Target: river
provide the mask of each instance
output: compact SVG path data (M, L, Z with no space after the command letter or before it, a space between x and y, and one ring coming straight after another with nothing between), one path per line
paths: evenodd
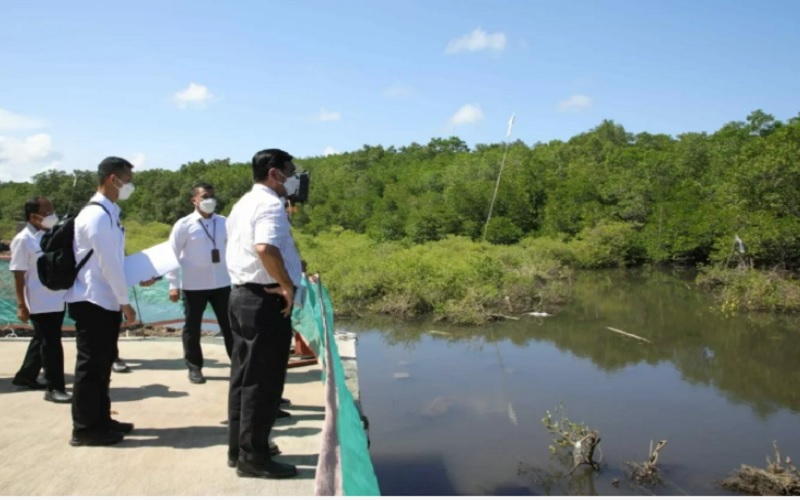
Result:
M800 455L800 347L796 316L766 314L728 317L714 311L711 302L685 275L644 270L582 273L576 276L573 301L551 318L522 318L478 328L460 328L423 322L412 324L383 319L340 321L336 327L359 333L358 358L362 405L370 421L371 453L384 494L477 494L488 495L515 494L646 494L642 489L625 481L624 462L647 460L651 440L668 440L659 460L666 485L652 490L657 494L726 494L717 483L743 463L763 467L776 439L784 455ZM548 410L552 411L563 401L571 421L584 422L600 432L603 465L598 473L585 466L570 477L561 477L571 468L568 460L551 457L552 438L540 421ZM651 345L607 330L608 326L650 339Z

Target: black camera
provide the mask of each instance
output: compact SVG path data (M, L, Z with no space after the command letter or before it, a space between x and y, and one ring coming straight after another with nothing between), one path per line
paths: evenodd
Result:
M299 179L299 186L296 193L295 193L287 198L292 204L296 204L303 203L307 202L309 194L310 176L309 172L305 171L296 174Z

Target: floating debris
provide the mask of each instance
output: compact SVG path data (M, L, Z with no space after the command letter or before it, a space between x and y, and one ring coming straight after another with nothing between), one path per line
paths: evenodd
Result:
M634 481L641 485L656 486L663 483L658 470L657 465L659 457L659 453L663 447L667 444L667 440L660 440L656 445L654 450L652 440L650 443L650 451L648 461L640 463L628 462L626 464L629 470L630 478Z
M394 374L394 379L398 380L402 379L406 379L410 378L410 375L408 373L404 372L399 372Z
M526 315L536 317L552 317L553 315L549 313L545 312L538 312L534 311L534 312L525 313Z
M426 417L437 417L443 415L449 411L450 411L454 404L454 400L443 396L439 396L429 403L426 408L422 411L422 415Z
M800 495L800 474L789 456L783 461L776 441L774 441L775 457L774 463L767 457L767 469L762 469L746 465L742 465L733 475L722 482L722 486L727 489L751 495L782 496L793 496Z
M627 336L646 343L652 343L651 341L645 338L614 328L610 327L607 327L608 330Z

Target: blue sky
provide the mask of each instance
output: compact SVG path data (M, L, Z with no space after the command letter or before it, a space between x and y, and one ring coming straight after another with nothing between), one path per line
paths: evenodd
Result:
M142 168L175 168L190 160L222 158L247 162L258 149L277 146L301 157L379 144L399 146L455 134L471 144L503 141L510 113L518 113L513 136L528 143L568 138L611 118L631 131L676 134L688 131L712 131L759 108L785 121L800 111L800 0L539 1L531 0L325 1L139 1L135 2L3 0L0 4L0 181L25 180L46 168L93 169L104 156L123 155Z

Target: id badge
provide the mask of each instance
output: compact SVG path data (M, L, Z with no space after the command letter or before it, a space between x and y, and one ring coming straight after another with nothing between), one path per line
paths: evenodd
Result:
M212 263L219 263L220 261L220 256L219 249L216 249L216 248L211 250L211 259Z

